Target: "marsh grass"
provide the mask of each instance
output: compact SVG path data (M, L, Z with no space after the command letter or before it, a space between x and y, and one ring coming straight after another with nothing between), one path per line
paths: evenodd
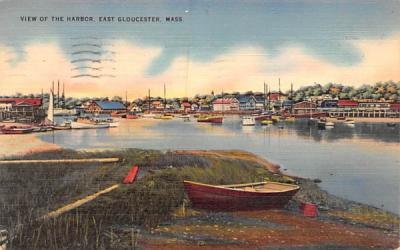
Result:
M187 202L182 180L190 180L213 184L226 184L259 181L280 178L267 171L261 166L253 162L191 155L186 155L150 150L127 149L118 151L80 152L68 150L51 153L40 153L23 157L23 159L58 159L100 157L119 157L121 161L115 164L60 164L54 165L44 164L5 166L0 166L0 180L2 184L0 196L1 200L1 214L0 223L12 229L13 239L10 245L13 249L112 249L131 248L130 244L121 241L118 231L122 227L138 227L150 230L163 222L170 220L175 210ZM123 185L118 189L99 197L93 201L53 219L42 221L36 219L49 211L116 183L120 183L133 164L139 165L141 172L148 173L131 185Z

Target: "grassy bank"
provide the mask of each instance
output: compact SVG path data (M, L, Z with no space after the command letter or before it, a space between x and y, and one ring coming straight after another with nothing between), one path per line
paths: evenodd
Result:
M229 152L208 155L179 152L164 152L149 150L127 149L128 150L80 152L68 150L27 155L22 159L80 159L98 157L119 157L121 162L110 164L64 164L4 165L0 166L0 182L2 186L1 193L0 224L10 228L13 239L10 245L13 249L129 249L137 245L146 246L147 240L152 239L159 228L171 223L176 224L178 219L182 217L189 219L198 212L190 210L190 204L185 194L182 181L190 180L213 184L227 184L270 180L284 182L297 182L302 188L285 210L292 215L298 213L297 207L300 202L312 202L324 209L319 219L330 221L337 221L363 227L372 227L398 234L397 230L399 223L398 217L384 211L335 197L319 189L317 185L310 180L289 178L267 169L264 161L252 160L249 154L241 160L243 153L233 152L231 157ZM122 185L117 189L101 196L95 200L56 218L44 221L37 219L48 212L114 184L120 183L134 163L140 166L140 179L133 185ZM368 220L357 215L364 214L367 208L376 220ZM224 244L231 241L219 240L212 238L210 242ZM209 218L207 213L196 217L199 221ZM162 236L176 238L170 231ZM190 239L183 238L183 245Z

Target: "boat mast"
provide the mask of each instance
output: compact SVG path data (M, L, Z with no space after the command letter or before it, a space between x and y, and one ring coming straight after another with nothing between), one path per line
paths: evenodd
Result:
M292 115L293 113L293 83L291 83L291 87L290 98L291 108L290 109L292 110L290 111Z
M59 97L60 97L59 93L60 83L59 85L59 81L58 79L57 86L57 100L56 107L59 108Z
M265 113L266 110L266 85L264 80L264 85L263 100L263 107Z
M150 97L151 99L150 94L150 89L148 89L148 110L150 114Z
M128 106L127 95L127 91L126 89L125 98L125 103L126 109L126 113L128 113Z
M164 82L164 113L166 109L166 86Z
M62 101L62 106L61 106L64 110L65 106L65 84L63 81L62 89L63 87L62 92L62 99L61 97Z

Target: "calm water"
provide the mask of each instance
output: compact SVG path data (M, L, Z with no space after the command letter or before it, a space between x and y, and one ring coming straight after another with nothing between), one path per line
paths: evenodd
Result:
M165 121L151 119L133 120L121 120L118 128L90 130L77 130L59 131L40 135L41 139L48 142L53 142L63 147L75 149L102 148L126 148L130 147L150 149L241 149L255 153L281 165L281 169L289 173L305 177L322 179L321 187L333 194L346 198L384 208L400 215L399 195L400 191L400 123L394 129L383 124L359 123L352 127L342 124L338 124L331 130L319 130L314 126L310 126L307 121L300 121L290 124L284 124L282 129L276 125L248 127L242 127L238 117L226 117L223 125L201 124L194 121L186 122L177 119Z

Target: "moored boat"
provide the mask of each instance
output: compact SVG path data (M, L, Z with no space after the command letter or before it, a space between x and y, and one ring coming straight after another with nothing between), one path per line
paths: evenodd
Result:
M202 116L204 117L199 117L197 120L197 122L214 123L222 123L223 121L223 117L221 116Z
M263 125L268 125L273 123L273 121L269 119L265 119L267 120L262 120L261 123Z
M245 126L254 126L256 123L255 117L253 116L244 116L242 119L242 125Z
M88 119L83 119L81 118L76 121L71 122L71 128L74 129L90 129L105 128L109 128L110 126L110 124L106 122L99 122Z
M256 121L261 121L271 119L271 115L262 113L263 114L256 115L255 118Z
M202 209L219 210L217 211L248 210L275 209L283 208L296 193L299 189L300 186L275 182L263 182L228 185L211 185L189 181L184 181L185 188L193 207Z
M355 123L355 121L351 119L347 119L343 122L347 125L354 125Z
M34 128L32 127L15 126L11 126L9 127L5 127L1 128L1 132L4 134L25 134L33 132Z
M126 114L126 119L138 119L138 115L136 113L132 113L130 112Z
M146 118L154 118L156 115L152 113L145 113L141 115L143 116L141 117Z

